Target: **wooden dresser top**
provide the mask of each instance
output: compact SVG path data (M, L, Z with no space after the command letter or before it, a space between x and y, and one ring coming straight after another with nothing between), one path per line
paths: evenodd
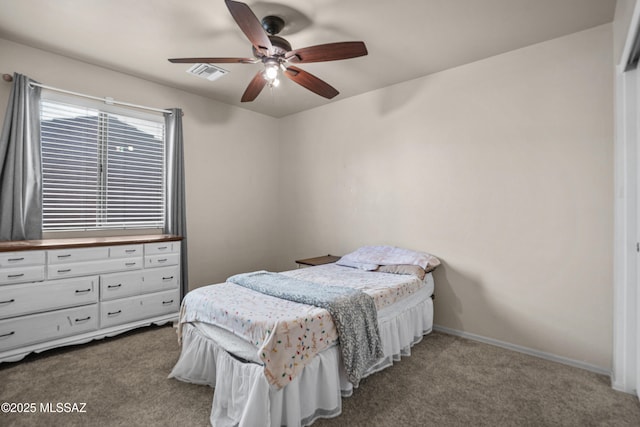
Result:
M0 252L8 252L28 250L62 249L101 246L107 246L133 244L153 243L171 241L177 241L182 240L182 237L174 235L162 234L160 235L141 235L102 237L72 238L13 241L0 242Z

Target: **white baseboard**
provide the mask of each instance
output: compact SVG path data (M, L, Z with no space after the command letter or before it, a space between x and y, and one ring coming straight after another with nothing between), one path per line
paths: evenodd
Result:
M587 370L588 371L604 375L611 377L611 371L604 368L568 358L518 345L475 334L457 330L437 325L433 325L433 329L440 332L500 347L559 363Z

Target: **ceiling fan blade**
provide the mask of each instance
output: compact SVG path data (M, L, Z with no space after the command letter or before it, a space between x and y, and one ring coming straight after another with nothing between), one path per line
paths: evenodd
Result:
M338 91L327 83L313 75L301 69L294 66L289 66L284 73L286 77L313 92L328 99L331 99L340 93Z
M173 63L240 63L251 64L256 63L261 61L255 58L232 58L210 57L203 57L201 58L173 58L168 60Z
M272 45L267 34L263 28L261 23L249 7L249 6L241 2L230 0L224 0L232 16L240 28L256 49L263 52L267 55L270 55L272 50Z
M304 48L297 49L290 51L285 54L285 58L296 63L305 63L331 61L353 58L367 55L368 52L364 42L357 41L355 42L341 42L318 45Z
M250 102L254 100L259 94L262 90L266 84L266 81L263 75L263 71L259 71L253 78L247 87L241 98L241 102Z

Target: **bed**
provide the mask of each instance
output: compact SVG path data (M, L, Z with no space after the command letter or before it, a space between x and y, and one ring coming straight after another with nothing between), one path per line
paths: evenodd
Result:
M215 388L210 419L212 425L219 426L296 426L309 425L319 418L331 418L340 414L342 398L350 396L360 380L391 365L410 353L411 347L432 331L434 282L431 271L440 263L436 258L422 252L418 258L397 257L399 248L381 247L364 247L344 257L338 263L297 269L280 273L256 272L231 277L226 283L201 287L188 293L182 304L178 332L182 354L168 377L196 384L205 384ZM305 303L315 288L322 292L335 290L364 297L365 304L373 304L373 320L363 327L358 319L345 317L332 306L324 307ZM279 293L271 290L274 282L268 282L267 290L255 288L241 281L264 283L263 278L284 282L298 291L300 300L283 299ZM350 342L344 329L352 324L364 338ZM370 310L357 306L355 312ZM353 347L359 357L353 357ZM380 258L380 250L387 255Z

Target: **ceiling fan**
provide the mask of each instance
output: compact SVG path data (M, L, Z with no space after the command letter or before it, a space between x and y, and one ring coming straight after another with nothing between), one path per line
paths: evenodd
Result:
M367 55L367 49L363 41L329 43L297 49L292 49L288 41L276 35L286 26L284 20L277 16L266 16L260 22L246 3L230 0L225 0L226 5L235 21L252 44L254 58L226 58L222 57L180 58L168 59L173 63L233 63L252 64L263 62L265 69L257 73L252 79L241 98L241 102L249 102L254 100L266 85L274 87L280 83L277 78L279 70L289 79L311 91L328 99L335 97L339 92L330 85L317 77L291 64L311 63L347 59Z

